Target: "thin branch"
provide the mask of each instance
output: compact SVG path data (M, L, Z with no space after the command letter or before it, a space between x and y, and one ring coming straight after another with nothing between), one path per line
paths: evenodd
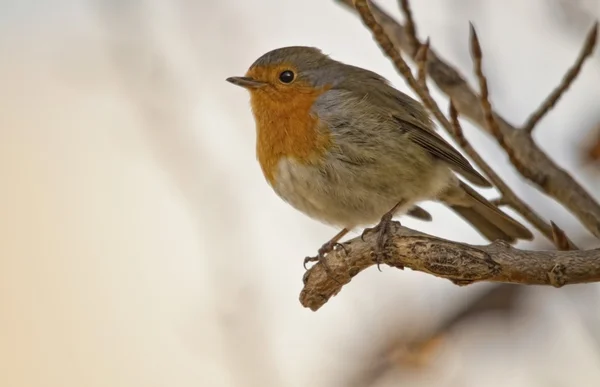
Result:
M368 0L355 0L354 4L365 25L372 31L373 36L383 51L392 61L399 72L404 78L412 89L416 92L426 108L430 111L445 129L451 133L451 124L441 111L435 101L427 91L420 87L418 82L413 75L411 70L407 63L402 57L401 53L395 47L393 43L378 23L369 9Z
M548 285L559 287L570 284L600 282L600 249L563 251L526 251L514 248L502 241L483 246L458 243L439 238L404 227L394 221L388 241L384 263L391 267L400 268L408 268L450 280L460 286L482 281L536 285ZM368 234L363 242L360 236L344 243L344 249L337 250L327 255L326 259L335 279L328 274L321 263L317 263L306 272L303 279L304 287L300 295L302 305L315 311L321 307L357 274L377 263L373 253L378 235Z
M558 250L563 251L571 250L572 249L570 245L570 243L567 236L566 237L566 233L553 222L551 222L551 223L553 234L554 243Z
M417 36L417 32L415 23L412 15L412 11L410 7L410 2L407 0L399 0L400 6L405 16L406 21L405 22L410 44L412 48L411 55L415 55L416 50L421 46Z
M488 129L496 138L499 144L509 153L511 148L507 148L503 133L500 130L497 122L494 117L492 107L489 98L489 91L486 77L484 74L482 66L483 57L481 48L476 31L472 23L470 23L470 42L471 52L475 70L476 77L477 77L480 89L480 102L484 115L485 122Z
M600 206L588 192L579 184L575 181L571 175L554 163L534 142L529 133L515 128L496 113L493 113L506 144L512 151L511 162L522 176L534 183L540 190L556 200L568 209L594 235L600 238ZM487 129L484 115L479 102L479 98L466 81L463 76L439 57L430 46L428 53L427 67L429 78L433 80L441 91L453 100L456 108L460 114L482 128ZM371 11L381 29L385 31L396 47L410 54L411 49L410 39L404 26L400 24L377 6L369 2ZM355 11L352 0L335 0Z
M585 61L589 58L593 51L597 42L598 26L598 22L596 22L588 33L581 51L574 65L566 73L561 82L534 112L532 113L523 127L526 132L532 133L537 124L555 105L579 74Z
M529 221L549 239L554 243L559 250L577 249L572 241L569 240L565 233L556 226L552 221L550 226L530 207L523 201L519 199L516 195L510 188L488 165L486 173L493 173L490 179L498 188L502 194L504 199L512 208L516 210ZM503 135L494 116L492 107L489 97L489 90L486 77L483 70L483 55L476 31L472 23L470 23L470 43L473 62L480 89L480 103L482 107L487 128L496 138L498 142L506 151L508 155L512 158L512 149L507 146ZM464 139L457 117L453 117L453 121L457 130ZM561 237L557 239L557 229L562 233ZM451 114L456 115L456 110L451 110ZM479 161L485 164L484 160Z
M426 81L427 73L426 67L427 63L427 59L430 41L428 37L425 43L421 45L415 57L415 62L416 60L418 71L417 69L418 78L417 78L420 85L423 88L428 92L428 89Z
M450 103L449 115L452 122L455 135L458 144L465 152L480 168L496 187L502 195L502 203L513 208L527 220L545 236L556 245L556 241L552 226L545 221L526 203L517 196L514 192L479 154L471 145L465 137L462 130L456 109L452 101ZM570 249L577 249L574 243L568 239L565 234L566 241Z
M504 206L508 206L510 204L502 197L498 197L500 198L489 200L491 201L489 202L498 207Z
M600 124L599 124L596 129L598 132L595 139L592 142L591 146L589 146L587 154L587 158L591 161L600 161Z

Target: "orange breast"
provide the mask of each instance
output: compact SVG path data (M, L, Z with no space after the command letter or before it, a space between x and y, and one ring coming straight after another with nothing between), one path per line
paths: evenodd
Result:
M256 123L257 135L257 157L265 177L272 186L276 179L277 168L280 160L285 157L293 159L302 164L319 164L332 143L330 134L319 122L318 118L309 114L314 101L326 90L311 90L303 89L301 93L291 87L288 91L271 92L264 90L258 90L251 93L251 104Z

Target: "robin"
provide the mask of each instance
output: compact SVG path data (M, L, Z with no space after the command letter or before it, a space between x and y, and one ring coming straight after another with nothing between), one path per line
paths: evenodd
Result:
M455 149L435 132L434 124L422 104L391 86L385 78L371 71L334 60L314 47L293 46L271 50L256 60L243 77L229 77L226 81L249 90L256 129L256 153L264 176L272 188L283 200L310 217L342 229L319 249L316 257L306 258L305 263L323 259L349 231L359 226L376 225L363 231L377 233L378 260L383 249L393 216L404 214L430 221L430 215L416 204L430 199L443 203L472 225L489 241L502 240L512 244L519 239L530 240L534 237L529 230L496 207L457 177L459 175L471 183L481 187L491 187L490 183Z

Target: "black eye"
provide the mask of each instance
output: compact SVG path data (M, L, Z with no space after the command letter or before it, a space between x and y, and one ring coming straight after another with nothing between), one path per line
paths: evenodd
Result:
M289 70L284 70L286 71L281 72L279 76L279 80L283 83L290 83L294 80L295 76L293 72Z

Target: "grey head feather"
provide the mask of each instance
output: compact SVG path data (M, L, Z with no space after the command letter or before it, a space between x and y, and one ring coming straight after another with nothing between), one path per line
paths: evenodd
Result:
M348 79L359 84L369 80L379 83L383 82L387 84L387 80L376 73L357 67L345 64L331 58L319 49L314 47L302 46L291 46L275 49L264 54L253 63L250 67L263 66L276 66L285 63L293 64L298 73L297 78L306 81L314 87L319 87L328 86L334 88L343 83Z
M250 67L276 65L283 63L287 63L291 62L300 64L313 65L317 64L323 57L327 58L327 56L323 54L321 50L315 47L301 46L289 46L272 50L264 54L255 61Z

